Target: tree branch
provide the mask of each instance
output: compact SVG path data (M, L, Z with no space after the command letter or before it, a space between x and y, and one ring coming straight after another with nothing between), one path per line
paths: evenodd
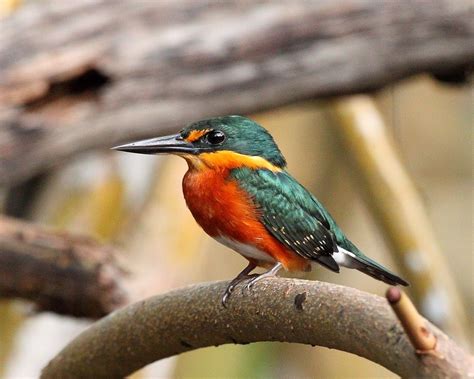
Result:
M92 239L45 229L35 225L0 216L0 297L16 297L33 301L39 309L79 317L97 318L106 315L125 303L125 294L121 286L122 272L117 266L115 260L115 253L112 248L99 244Z
M52 0L48 4L30 3L0 24L0 185L12 185L81 151L110 146L125 140L151 136L177 128L193 120L219 114L245 114L312 97L359 92L378 88L414 74L427 72L451 78L473 65L474 54L471 0L440 0L403 2L360 0L225 2L147 2L103 0L77 3Z
M53 359L43 371L42 378L123 377L154 361L202 347L232 343L243 344L260 341L276 341L300 343L329 347L353 353L380 364L403 377L455 378L466 377L474 371L472 358L458 347L446 336L432 325L427 325L436 336L438 357L434 355L418 356L385 299L353 289L326 283L277 278L273 278L257 284L249 293L242 294L239 286L233 294L228 308L222 307L220 300L228 282L200 284L141 301L114 313L96 323L77 338Z

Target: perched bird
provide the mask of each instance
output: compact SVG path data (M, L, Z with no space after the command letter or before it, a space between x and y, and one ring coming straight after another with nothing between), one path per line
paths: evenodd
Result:
M316 262L335 272L339 272L340 266L355 269L391 285L401 284L405 287L408 283L365 255L348 239L322 204L286 171L286 161L271 135L262 127L250 119L240 116L225 116L199 121L184 128L178 134L139 141L115 147L116 150L146 154L174 154L182 157L187 161L189 168L183 179L183 192L188 207L199 225L213 238L244 256L249 262L246 268L230 283L223 296L222 300L224 307L232 291L239 282L249 279L248 288L261 279L276 275L281 268L290 271L310 271L312 263ZM264 274L249 274L257 266L268 268Z

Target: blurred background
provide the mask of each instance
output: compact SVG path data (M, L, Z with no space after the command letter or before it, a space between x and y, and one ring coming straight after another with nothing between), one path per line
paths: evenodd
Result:
M370 94L335 97L306 91L264 105L260 99L235 100L236 112L232 111L232 94L218 88L215 96L228 96L228 113L243 113L270 130L287 159L290 172L323 202L349 237L369 256L408 278L412 285L408 290L421 312L469 350L472 343L472 310L474 306L472 246L472 164L473 86L469 78L462 78L455 84L438 80L423 68L411 68L415 74L400 81L389 80ZM120 252L117 262L127 270L124 280L129 302L193 283L233 278L245 265L245 259L209 238L199 229L185 205L180 184L187 167L180 158L145 156L113 152L106 148L136 135L152 137L180 127L170 116L165 128L155 127L153 122L134 134L128 130L70 153L66 160L62 150L42 168L28 171L20 180L2 183L0 201L3 213L16 218L95 238L101 243L114 245ZM153 59L143 53L152 39L180 39L158 29L122 28L122 32L98 34L71 58L40 66L49 49L63 52L72 37L56 32L87 35L103 22L113 29L117 20L107 16L110 2L78 2L76 11L66 2L0 0L4 35L0 39L6 48L0 48L0 90L8 95L0 97L0 113L21 122L38 114L57 128L85 119L82 128L93 121L92 101L112 103L107 112L120 104L121 93L132 93L142 104L170 89L177 98L182 93L172 76L156 90L146 85L161 68L141 73L143 81L123 81L121 89L104 94L92 88L69 100L62 89L38 99L23 87L14 98L12 72L21 65L37 71L57 69L90 53L91 44L101 45L98 50L113 49L115 45L140 50L140 59ZM155 363L132 377L201 378L296 378L397 377L379 365L346 353L318 347L272 343L261 343L242 346L229 345L198 350ZM0 300L0 378L37 378L43 365L94 320L37 311L30 301L6 298ZM339 276L319 267L300 277L351 286L382 296L387 286L353 270L343 270ZM154 1L144 7L163 9L150 16L158 24L161 17L185 30L193 26L185 22L194 11L205 21L206 5L203 1L200 8L186 1L166 14L171 2ZM8 163L8 146L18 146L2 136L9 124L0 123L0 165ZM190 122L197 111L186 109L168 99L159 106L170 107ZM41 37L30 37L27 26L41 25L46 32L43 45L29 46L30 41L41 42ZM124 24L136 22L133 4L125 8L131 15L118 20ZM23 154L40 154L41 135ZM110 78L134 70L134 62L128 61L122 71L112 73ZM248 3L239 10L220 2L223 12L244 12ZM140 124L143 120L131 112L124 122ZM208 108L202 116L211 116L222 108ZM70 143L81 141L81 132L70 136ZM24 59L29 48L37 61ZM329 4L321 1L330 17L333 11ZM76 14L83 15L62 22L60 18ZM82 8L96 11L84 18ZM206 61L196 53L188 59ZM14 48L9 38L24 46ZM390 2L380 2L379 6L391 7ZM365 2L346 2L352 7ZM340 90L342 96L355 91ZM264 2L257 12L264 13ZM50 24L44 28L42 17ZM130 38L128 45L120 38ZM238 53L245 56L245 46ZM273 43L263 39L261 45ZM448 12L450 3L443 2ZM235 75L230 69L225 76Z

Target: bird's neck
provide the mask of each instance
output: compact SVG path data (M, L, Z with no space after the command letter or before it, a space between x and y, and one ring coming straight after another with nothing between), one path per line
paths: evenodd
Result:
M190 171L201 172L211 170L222 172L222 174L227 173L231 170L237 168L245 167L253 169L266 169L275 172L279 172L283 170L281 168L273 164L264 158L257 156L251 156L225 150L227 151L220 151L208 153L202 153L198 155L183 155L187 162Z

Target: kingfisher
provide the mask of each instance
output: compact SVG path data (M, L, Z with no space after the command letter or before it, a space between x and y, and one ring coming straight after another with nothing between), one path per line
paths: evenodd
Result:
M289 271L311 271L312 264L317 263L334 272L339 272L341 267L355 269L388 284L408 286L407 282L364 254L345 235L325 207L288 172L286 160L269 132L251 119L236 114L198 121L184 128L178 134L138 141L114 147L115 150L145 154L173 154L184 158L188 164L188 170L183 178L182 187L186 204L197 222L205 232L219 242L241 254L249 264L231 281L222 297L222 303L225 307L232 292L239 283L248 280L246 288L250 289L257 281L274 276L282 269ZM251 274L256 267L267 269L263 274Z

